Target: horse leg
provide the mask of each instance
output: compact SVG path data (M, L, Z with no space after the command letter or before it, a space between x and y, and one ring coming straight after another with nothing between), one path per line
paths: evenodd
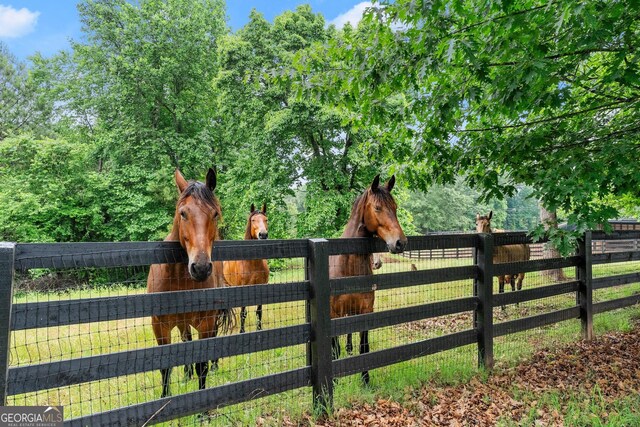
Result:
M522 288L523 281L525 274L523 273L519 273L517 277L518 277L517 288L519 290L523 289Z
M361 332L360 333L360 354L364 354L369 352L370 348L369 346L368 335L368 331L363 331ZM368 385L370 380L368 371L364 371L361 375L362 375L362 380L365 385Z
M192 341L192 335L190 327L188 324L180 324L178 327L180 331L181 335L181 339L183 343ZM184 369L185 379L191 379L193 375L193 364L185 364Z
M199 335L199 339L205 339L215 337L217 334L217 323L218 315L209 313L201 318L197 328ZM209 360L195 363L195 368L199 383L199 389L202 390L206 388L206 378L209 371ZM213 364L217 364L217 360L215 360Z
M346 351L348 355L352 355L353 352L352 335L353 334L349 333L346 338Z
M262 330L262 305L258 305L256 310L257 322L257 330Z
M171 328L168 327L167 324L162 322L158 319L156 317L152 317L152 328L158 345L163 345L171 343ZM162 389L161 398L169 396L169 381L171 372L171 368L160 369L162 381Z
M340 348L339 337L332 337L331 345L332 349L332 360L335 360L339 358L341 350Z
M506 276L498 276L499 288L499 293L504 293L505 277ZM504 304L502 307L501 305L502 310L506 309L505 308Z
M245 321L247 317L247 311L246 307L242 306L241 309L240 317L241 321L240 333L244 333L245 331Z

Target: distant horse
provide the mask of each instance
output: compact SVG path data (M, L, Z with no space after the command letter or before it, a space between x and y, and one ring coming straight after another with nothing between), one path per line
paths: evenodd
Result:
M394 175L385 186L379 186L380 178L378 174L370 186L355 201L346 227L341 237L345 238L360 237L379 237L387 243L388 250L392 253L401 253L407 243L407 239L397 219L397 206L391 194L395 181ZM330 296L330 318L336 318L373 312L374 301L375 297L374 291ZM330 277L334 278L365 275L372 275L372 258L370 254L344 254L330 257ZM360 354L369 353L368 331L361 331L360 336ZM340 354L340 346L338 337L332 337L332 355L335 360ZM369 381L369 372L365 370L362 374L362 380L366 385Z
M370 260L372 270L377 270L381 268L383 264L382 258L380 253L372 253ZM353 351L352 333L347 334L345 349L346 347L347 354L351 355Z
M268 283L269 275L269 268L266 259L255 259L249 260L225 261L223 269L225 281L231 286L236 286L260 284L264 284ZM266 202L260 210L256 210L252 203L246 227L244 240L253 240L257 239L262 240L268 238L268 219L266 215ZM262 330L262 305L258 305L256 310L257 320L257 330ZM247 315L247 311L244 305L241 309L241 321L240 332L245 333L245 323Z
M174 175L180 195L176 205L172 230L164 241L178 241L188 255L188 264L153 264L150 268L147 284L147 293L202 289L223 287L224 283L221 279L221 266L219 262L211 263L212 244L219 238L217 224L221 214L220 204L214 193L216 182L216 173L211 169L207 172L206 183L194 181L187 182L177 168ZM200 339L215 337L220 327L224 332L233 326L233 311L229 309L152 316L152 326L158 345L171 344L171 331L177 326L184 341L191 340L190 325L198 331ZM202 361L195 364L200 390L204 389L210 361ZM169 381L171 368L161 369L162 383L162 397L169 396ZM191 369L190 365L185 365L185 372L190 375Z
M518 244L514 245L510 245L494 246L493 263L500 263L522 261L526 261L530 259L530 246L527 244ZM512 291L516 291L516 280L517 282L517 290L521 290L525 273L516 273L508 275L498 276L499 288L500 293L504 293L504 284L507 280L511 285ZM476 231L480 233L492 233L491 225L492 211L490 211L488 215L484 216L476 215ZM505 230L496 229L495 232L504 232Z

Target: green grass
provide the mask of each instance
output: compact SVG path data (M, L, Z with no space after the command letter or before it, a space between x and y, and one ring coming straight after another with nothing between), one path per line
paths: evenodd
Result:
M14 332L12 336L11 367L156 346L148 317ZM358 375L339 379L336 389L335 407L347 406L357 402L372 402L379 395L398 399L425 383L454 384L484 373L477 368L476 346L467 346L372 371L372 385L363 389ZM159 397L161 389L159 372L151 372L9 397L9 405L36 405L55 404L64 405L66 419L152 400ZM218 370L209 374L207 385L211 387L302 367L306 364L305 346L301 345L223 359ZM310 390L306 388L214 411L209 418L210 425L251 424L259 417L265 417L276 425L285 417L298 418L310 410ZM495 352L497 366L509 366L529 357L537 348L566 344L580 338L580 326L578 321L568 321L555 325L495 339ZM375 330L370 333L371 351L378 350L471 328L471 314L467 313ZM465 297L473 295L471 279L461 281L386 290L376 292L376 311ZM104 285L60 292L21 292L15 294L15 303L140 294L145 292L144 286ZM569 307L575 304L574 295L565 295L495 310L495 323ZM305 323L304 302L265 305L263 323L265 329ZM426 260L411 260L389 255L378 274L409 270L412 262L420 269L440 268L472 264L470 259ZM636 308L597 315L595 322L596 333L631 328L631 314L638 315ZM301 259L286 264L285 268L272 272L270 286L304 279ZM610 265L594 266L594 277L640 271L640 262ZM605 300L640 292L640 283L614 288L597 291L594 300ZM185 381L181 367L173 370L171 387L173 394L196 391L197 380ZM524 289L543 285L544 278L538 273L527 273ZM255 308L250 306L247 322L247 331L255 331ZM190 424L195 418L190 417L178 422ZM574 269L566 269L567 276L572 277ZM174 342L179 340L177 329L173 335ZM356 333L353 344L357 348L358 338ZM494 292L499 292L495 281Z

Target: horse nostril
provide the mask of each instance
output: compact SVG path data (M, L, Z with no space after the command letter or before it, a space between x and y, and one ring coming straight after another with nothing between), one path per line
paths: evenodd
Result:
M259 233L260 240L261 239L267 239L268 237L268 233L264 232L263 232Z
M397 240L396 244L396 248L398 251L402 251L404 247L404 242L400 241L402 240Z

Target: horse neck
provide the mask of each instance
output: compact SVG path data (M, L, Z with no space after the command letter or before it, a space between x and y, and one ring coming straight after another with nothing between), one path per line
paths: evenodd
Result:
M348 276L372 274L370 259L369 254L346 254L338 256L336 266L339 270L335 276ZM369 237L373 237L373 233L369 232L364 225L363 211L366 200L360 200L359 206L357 206L353 209L344 231L341 236L342 238Z
M358 206L352 209L351 215L343 232L341 236L342 238L361 237L373 237L373 233L368 231L364 224L364 216L365 198L359 200Z

